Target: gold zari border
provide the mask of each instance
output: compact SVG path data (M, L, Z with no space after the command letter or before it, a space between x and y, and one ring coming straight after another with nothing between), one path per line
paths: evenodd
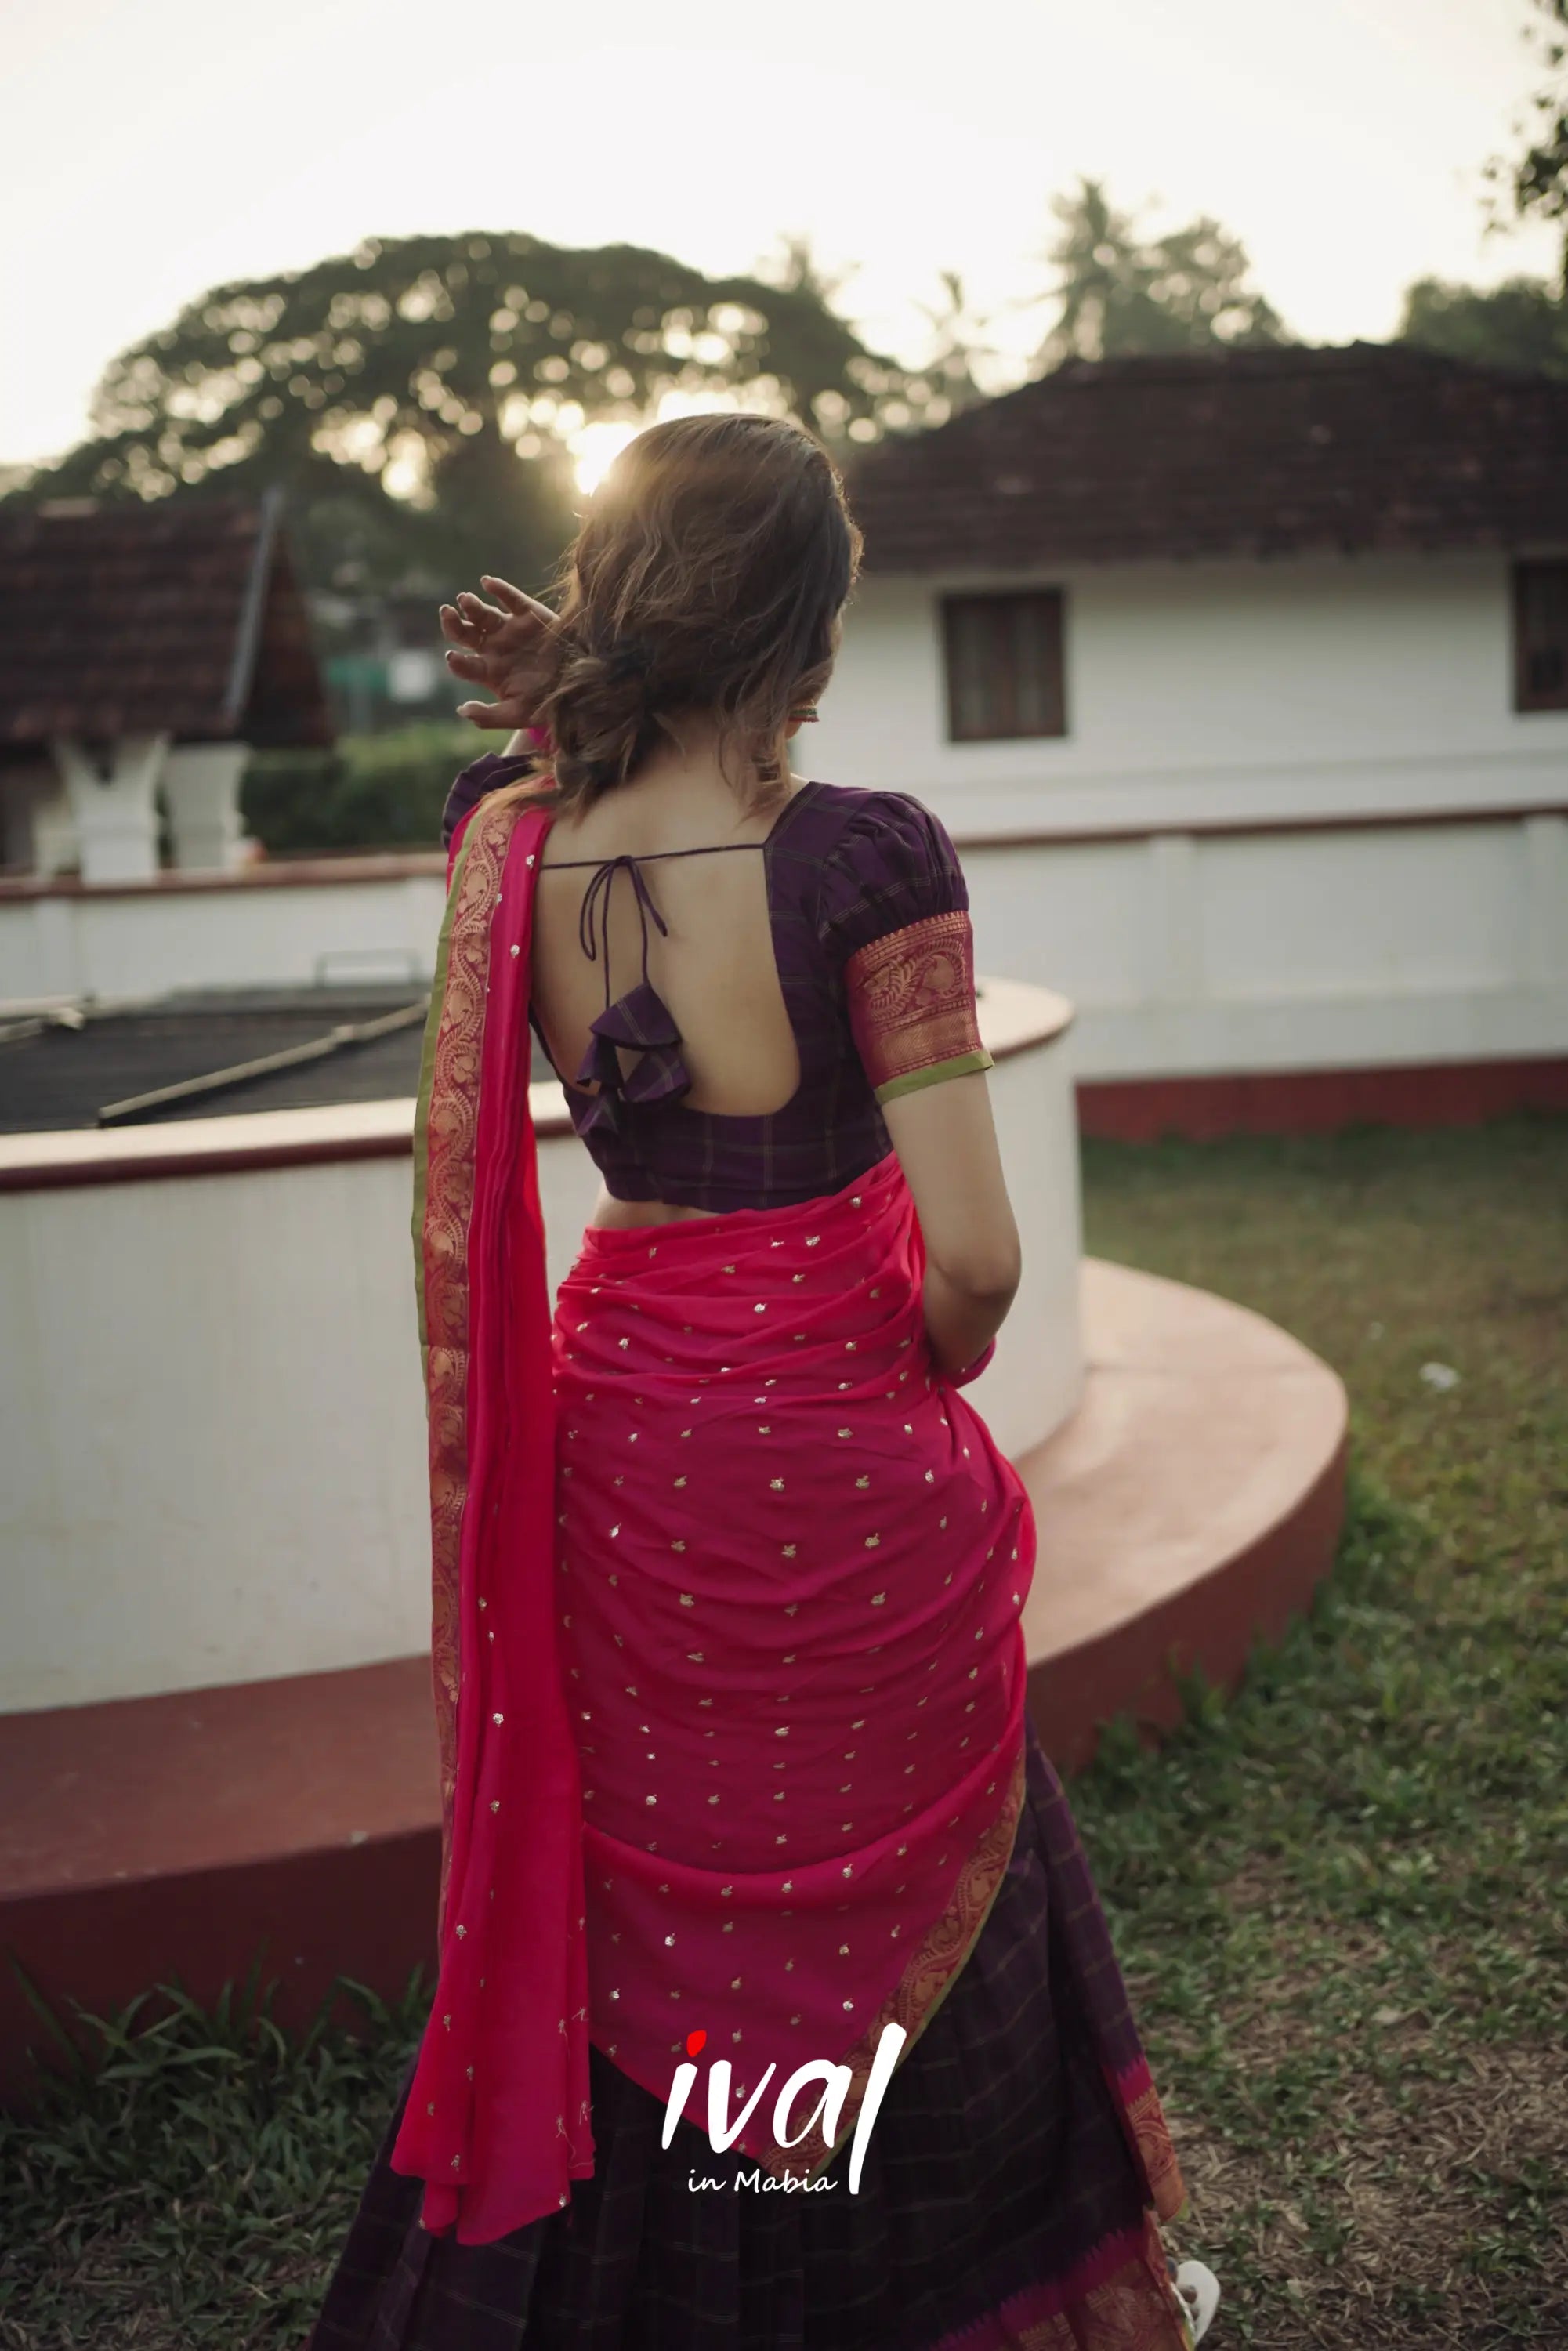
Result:
M1156 2087L1152 2084L1125 2105L1124 2111L1148 2184L1155 2210L1163 2221L1180 2219L1187 2208L1187 2194L1169 2127Z
M432 1667L442 1798L442 1859L438 1916L444 1917L450 1871L457 1767L457 1712L461 1655L460 1566L463 1517L468 1489L467 1390L470 1358L471 1270L469 1253L492 922L507 853L524 795L517 787L483 802L467 823L449 899L439 1013L433 1008L428 1077L415 1146L418 1271L427 1411L432 1538Z
M971 1952L1000 1888L1016 1838L1026 1787L1026 1754L1021 1746L1002 1806L966 1862L946 1907L926 1933L862 2037L840 2062L851 2069L852 2082L840 2116L840 2138L830 2147L818 2125L789 2148L773 2143L758 2158L774 2176L814 2179L854 2131L883 2031L890 2022L902 2026L909 2036L900 2054L900 2064L936 2011Z
M929 916L871 942L850 957L843 967L849 1015L856 1047L879 1102L920 1085L992 1065L980 1038L974 989L972 930L967 911L957 909Z

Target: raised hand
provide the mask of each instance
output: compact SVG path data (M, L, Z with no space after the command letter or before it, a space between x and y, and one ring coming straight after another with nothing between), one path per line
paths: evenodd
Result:
M484 729L517 731L533 723L528 699L534 689L541 636L556 625L556 616L549 608L501 579L486 574L480 582L495 602L465 591L440 609L440 626L449 643L445 657L451 674L494 695L493 702L467 701L458 706L457 715Z

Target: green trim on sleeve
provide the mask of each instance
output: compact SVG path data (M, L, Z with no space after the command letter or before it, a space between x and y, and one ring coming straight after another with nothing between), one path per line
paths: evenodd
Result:
M900 1075L874 1089L874 1096L879 1105L909 1092L957 1076L982 1071L994 1066L993 1056L982 1047L925 1066Z

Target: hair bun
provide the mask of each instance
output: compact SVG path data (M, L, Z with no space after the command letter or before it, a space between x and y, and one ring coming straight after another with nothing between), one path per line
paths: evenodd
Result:
M653 651L643 639L626 638L617 642L605 658L606 677L612 684L645 681L653 666Z

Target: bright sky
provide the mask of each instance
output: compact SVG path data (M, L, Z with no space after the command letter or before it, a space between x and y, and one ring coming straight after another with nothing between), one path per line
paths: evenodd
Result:
M824 264L856 267L841 298L871 340L915 363L938 269L959 268L984 308L1039 291L1051 196L1086 172L1160 228L1209 211L1248 246L1258 281L1294 331L1314 341L1387 335L1406 282L1426 273L1480 282L1555 267L1556 241L1543 229L1483 242L1479 166L1502 148L1538 72L1521 38L1527 0L794 0L785 8L716 0L608 0L552 11L501 0L459 8L417 0L0 0L0 296L12 360L0 375L0 461L60 451L81 434L89 392L104 361L214 282L308 265L369 235L515 228L572 246L622 240L660 246L707 269L747 268L785 232L808 233ZM1011 312L1004 331L1020 352L1037 342L1047 316Z

